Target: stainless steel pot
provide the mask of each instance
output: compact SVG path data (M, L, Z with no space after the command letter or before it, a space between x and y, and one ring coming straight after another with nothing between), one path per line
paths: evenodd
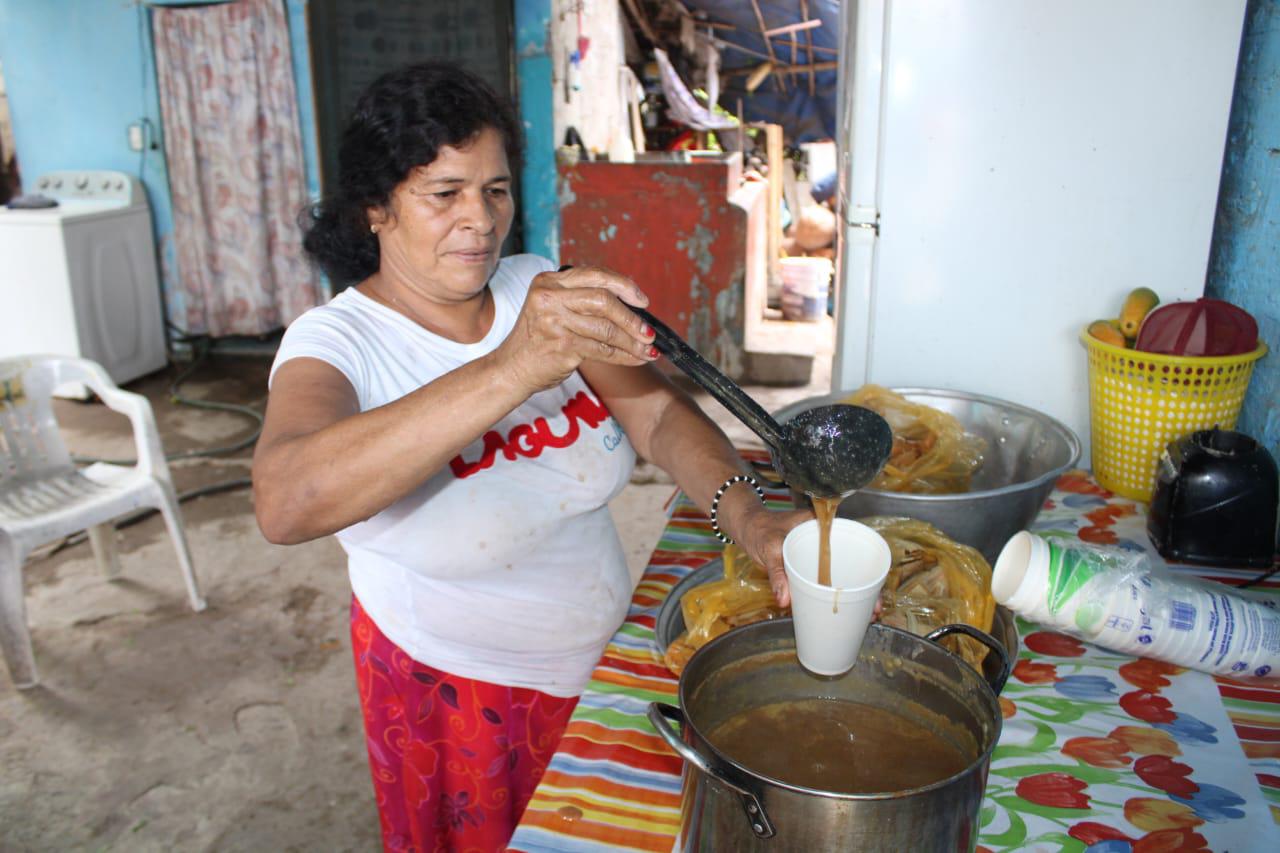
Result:
M869 627L855 668L839 678L823 678L805 671L796 660L791 619L755 623L733 630L699 649L685 668L679 683L680 708L651 702L648 716L660 736L685 760L678 851L877 851L974 850L990 756L1000 735L1002 717L997 698L1010 669L1001 644L968 625L947 625L924 638L876 623ZM971 741L976 758L961 772L922 788L874 794L845 794L800 787L757 774L707 742L705 734L736 714L764 705L810 698L844 699L916 717L908 708L923 709L915 722ZM970 635L987 645L1003 663L990 683L935 641L956 632ZM681 725L679 735L670 722Z

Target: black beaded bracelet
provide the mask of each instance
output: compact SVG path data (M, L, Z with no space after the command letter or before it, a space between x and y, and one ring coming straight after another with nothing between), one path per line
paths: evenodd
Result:
M733 544L733 541L720 530L717 519L718 507L720 500L728 489L735 484L740 482L749 483L753 486L762 505L765 501L765 495L760 485L753 477L743 474L732 476L722 484L716 492L712 500L710 516L712 530L720 541L726 544Z

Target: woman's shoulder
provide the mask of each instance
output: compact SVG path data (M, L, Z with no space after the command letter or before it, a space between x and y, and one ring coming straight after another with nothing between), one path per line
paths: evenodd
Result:
M337 356L344 355L348 358L359 349L361 341L383 333L363 297L351 288L338 293L327 303L308 309L288 325L280 342L277 358L279 362L300 355L307 355L332 361Z
M296 330L299 332L324 329L352 331L368 323L371 318L368 299L360 294L352 287L338 293L327 302L309 309L292 321L286 330L286 335Z

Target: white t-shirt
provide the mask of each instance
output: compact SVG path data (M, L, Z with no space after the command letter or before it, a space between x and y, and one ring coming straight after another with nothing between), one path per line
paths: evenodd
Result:
M348 556L351 585L362 606L386 636L420 662L461 676L568 697L580 694L607 641L624 618L632 590L623 551L606 505L628 482L636 454L620 428L577 371L558 387L531 396L416 490L372 517L335 534ZM335 366L353 384L362 412L382 406L495 349L512 330L534 276L554 266L536 255L505 257L488 283L496 305L493 325L482 341L466 345L438 336L352 288L296 319L284 335L270 376L288 359L313 356Z

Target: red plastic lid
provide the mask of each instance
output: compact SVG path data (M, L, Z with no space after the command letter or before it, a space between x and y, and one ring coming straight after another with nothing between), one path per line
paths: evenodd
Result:
M1135 350L1179 356L1227 356L1252 352L1257 346L1258 327L1256 321L1248 312L1226 301L1203 297L1191 302L1174 302L1154 308L1145 318L1136 337Z

